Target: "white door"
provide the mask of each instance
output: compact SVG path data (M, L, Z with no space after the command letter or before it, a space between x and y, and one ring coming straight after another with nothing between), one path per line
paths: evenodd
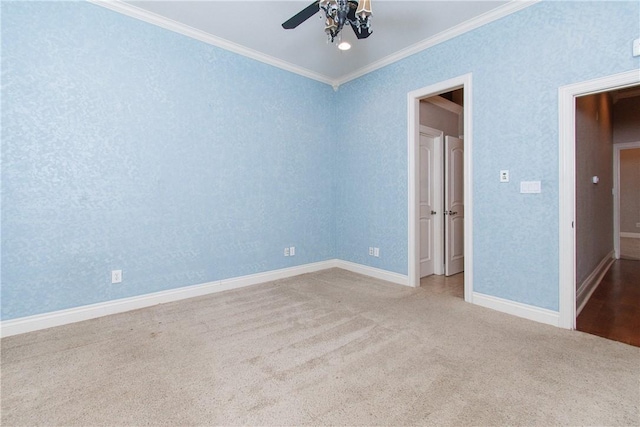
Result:
M420 277L434 274L434 222L435 218L434 203L434 182L435 150L435 144L436 138L424 134L420 134L419 151L419 227L420 235L419 239L420 243Z
M463 141L454 137L446 136L445 141L445 258L445 275L448 276L462 272L464 268L464 160Z

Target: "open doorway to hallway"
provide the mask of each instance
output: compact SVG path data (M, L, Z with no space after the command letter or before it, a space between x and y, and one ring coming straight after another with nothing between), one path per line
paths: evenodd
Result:
M461 283L465 301L472 301L473 291L472 213L471 174L472 164L471 75L467 74L408 93L408 144L409 166L408 200L409 219L408 236L409 248L408 267L409 285L416 287L423 285L421 278L435 276L458 277L446 283ZM437 110L439 115L431 114Z
M627 89L640 86L640 76L636 69L626 72L602 77L587 81L575 83L560 87L558 92L559 98L559 261L559 318L558 326L569 329L575 329L578 310L577 297L577 259L576 255L577 243L576 228L577 216L576 189L578 177L576 172L577 120L577 112L576 107L577 99L583 96ZM591 178L591 185L598 185L599 181L593 178L599 176L594 174ZM597 283L604 273L594 275L593 283ZM601 270L605 272L610 263L608 259L602 265L607 266ZM592 292L587 292L583 290L582 294L588 297Z
M640 346L640 256L635 257L634 244L640 241L640 154L640 129L640 86L633 86L576 97L575 110L575 196L576 320L576 329L585 332L634 345Z
M433 275L447 277L460 274L464 269L464 125L464 88L453 90L430 96L420 100L419 109L420 137L419 142L418 165L419 222L418 231L419 270L421 286L434 286L437 281L424 279ZM461 295L464 286L463 280L457 280L461 286ZM451 284L457 281L446 281Z

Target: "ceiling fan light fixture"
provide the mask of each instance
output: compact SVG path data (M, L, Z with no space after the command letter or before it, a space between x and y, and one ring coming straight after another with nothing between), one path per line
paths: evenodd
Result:
M343 51L349 50L351 48L351 44L345 41L344 41L339 44L338 45L338 49L342 50Z
M350 26L358 39L363 39L372 34L371 23L372 10L371 5L371 0L316 0L297 14L282 24L283 29L293 29L320 11L323 12L325 20L325 32L327 36L327 42L340 44L341 40L341 31L346 26Z
M372 11L371 0L358 0L358 5L355 13L361 20L365 20L368 17L372 15Z
M337 25L332 17L327 17L325 23L325 32L330 36L334 33L338 26Z

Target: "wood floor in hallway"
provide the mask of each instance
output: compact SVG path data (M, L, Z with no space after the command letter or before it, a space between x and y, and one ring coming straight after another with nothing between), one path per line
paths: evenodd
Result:
M464 298L464 272L450 276L438 275L433 275L422 277L420 281L420 287L427 289L432 292L455 296L460 298Z
M592 296L578 317L576 326L577 330L640 347L640 261L619 259L615 261Z

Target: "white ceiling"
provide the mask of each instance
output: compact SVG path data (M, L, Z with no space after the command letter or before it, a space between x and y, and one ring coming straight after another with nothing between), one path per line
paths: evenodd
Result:
M286 30L281 27L282 23L311 3L311 0L297 1L143 1L91 0L95 3L161 26L228 49L335 86L418 51L533 4L520 1L411 1L373 0L372 34L368 39L357 40L351 28L343 29L343 38L352 44L351 50L342 53L335 45L327 44L320 12L293 30Z

